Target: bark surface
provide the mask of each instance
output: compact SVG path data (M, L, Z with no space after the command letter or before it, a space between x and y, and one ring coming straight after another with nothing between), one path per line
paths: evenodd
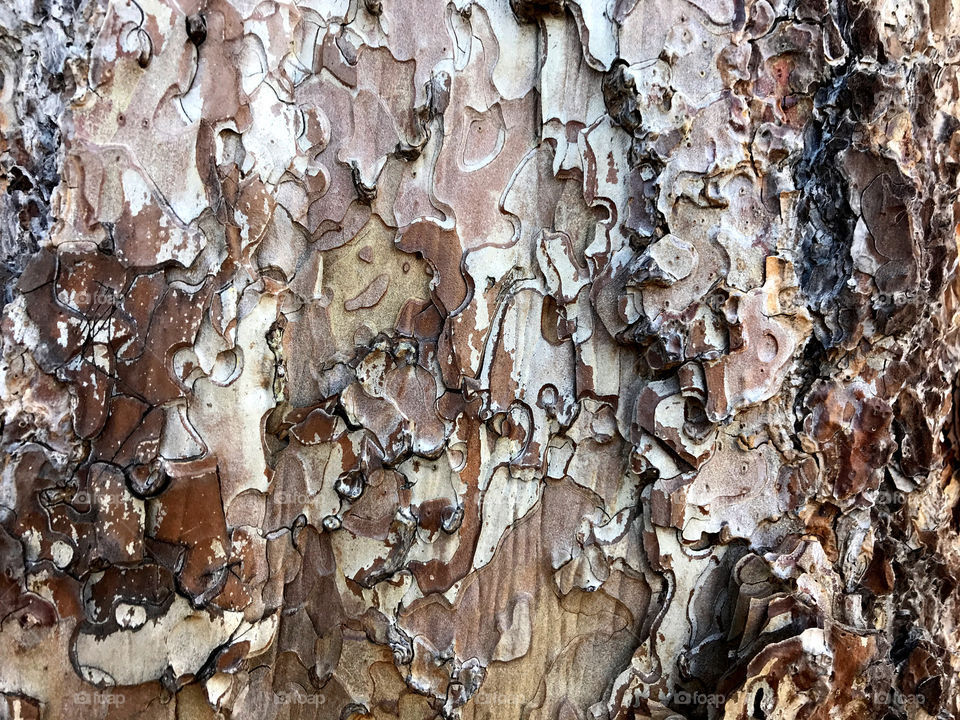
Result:
M960 715L960 489L956 406L960 136L960 4L953 0L7 0L0 9L0 220L2 464L0 479L0 718L613 720L685 718L951 718Z

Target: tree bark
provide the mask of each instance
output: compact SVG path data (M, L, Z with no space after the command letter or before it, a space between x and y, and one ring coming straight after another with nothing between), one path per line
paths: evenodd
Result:
M958 716L960 524L956 412L960 5L882 0L13 0L0 8L0 240L6 299L1 318L0 718L234 718L624 720L635 718L948 718Z

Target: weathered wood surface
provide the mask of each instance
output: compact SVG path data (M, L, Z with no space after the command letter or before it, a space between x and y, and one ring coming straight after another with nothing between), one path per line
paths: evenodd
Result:
M957 180L960 163L960 6L956 0L266 0L8 0L0 9L0 242L6 295L2 316L0 546L0 718L138 718L523 719L957 717L960 495L953 385L957 364Z

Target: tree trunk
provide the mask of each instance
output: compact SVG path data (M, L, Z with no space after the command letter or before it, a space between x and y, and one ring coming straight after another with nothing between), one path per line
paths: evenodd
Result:
M625 720L635 718L948 718L958 716L960 511L954 381L958 358L957 201L960 160L960 7L955 0L472 0L9 0L0 10L0 246L6 295L2 318L3 459L0 500L0 718L224 718Z

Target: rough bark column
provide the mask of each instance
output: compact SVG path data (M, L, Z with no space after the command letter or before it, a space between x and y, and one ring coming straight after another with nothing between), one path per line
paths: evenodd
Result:
M0 279L5 283L0 368L0 718L613 720L685 718L950 718L960 714L958 603L960 492L955 378L958 366L957 223L960 159L960 7L955 0L922 3L845 0L415 0L14 0L0 8Z

